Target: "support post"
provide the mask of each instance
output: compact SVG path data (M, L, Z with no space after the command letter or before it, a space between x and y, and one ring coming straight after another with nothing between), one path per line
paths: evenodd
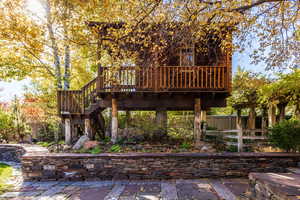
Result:
M276 109L275 105L270 105L268 112L268 117L269 127L273 126L274 124L275 126L276 120Z
M85 135L87 136L91 139L92 139L92 135L91 120L88 118L86 118L84 122L85 131Z
M194 104L194 134L195 142L195 146L199 146L200 145L201 137L201 102L200 98L196 98Z
M207 112L206 110L202 110L201 113L202 130L201 136L202 134L201 140L204 140L206 136L207 122Z
M280 122L284 120L285 120L285 116L286 112L285 113L286 107L287 104L283 103L281 103L277 105L277 107L279 111L279 120Z
M72 132L71 130L72 136L72 142L76 142L76 141L78 138L78 126L76 124L72 123L71 128L72 126Z
M160 131L158 132L165 134L167 134L167 113L166 109L162 108L163 109L157 109L156 112L155 120L157 125L158 126Z
M111 126L112 122L111 124L112 120L112 112L111 108L108 108L108 121L107 126L105 130L105 137L111 137Z
M71 129L71 120L68 118L67 117L64 121L65 125L65 144L70 145L71 145L72 140Z
M251 107L250 108L250 109L248 117L248 129L250 130L251 136L255 136L255 130L254 132L255 126L256 114L255 107L253 106Z
M126 111L126 117L125 128L129 128L131 121L131 112L130 111Z
M261 112L262 112L262 113L261 117L262 115L261 123L262 135L265 135L267 128L267 109L265 108L263 108Z
M242 152L243 150L243 132L242 125L241 110L239 109L238 108L237 113L236 125L238 132L238 152Z
M117 100L116 98L112 98L112 115L111 132L111 141L112 143L116 143L118 134L118 115Z

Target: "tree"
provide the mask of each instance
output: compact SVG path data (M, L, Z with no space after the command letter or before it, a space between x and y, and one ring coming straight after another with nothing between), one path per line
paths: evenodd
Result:
M38 22L32 19L24 8L24 0L5 0L1 2L0 18L3 22L0 27L1 31L0 39L5 43L1 47L0 52L7 52L0 58L1 77L6 79L13 78L21 79L26 76L45 77L55 80L57 87L69 88L69 82L80 79L76 75L76 70L85 71L89 77L99 62L103 65L115 65L122 64L126 60L132 61L137 55L120 50L119 46L129 41L137 41L142 38L142 46L151 49L151 51L160 53L165 48L169 47L170 38L174 41L185 41L187 30L193 33L192 37L210 40L215 38L207 38L207 32L213 31L216 38L223 38L221 45L224 49L231 48L230 43L233 34L225 32L231 26L234 30L234 35L238 42L233 46L233 50L243 50L247 45L245 38L256 37L259 45L252 53L253 62L265 61L270 68L280 66L295 65L298 61L299 45L296 39L297 33L296 25L299 20L299 2L282 0L230 1L210 1L188 0L184 1L172 0L167 1L147 0L112 1L80 0L41 0L46 10L46 17ZM120 31L113 31L114 38L105 38L101 48L96 50L97 38L92 36L90 30L85 23L89 21L112 22L123 22L127 25ZM144 23L167 24L156 29L155 44L151 37L144 37L139 26ZM160 29L170 30L168 37L162 35ZM178 22L185 24L184 28L178 28L173 24ZM209 48L204 45L200 49L205 52ZM111 47L108 55L107 44ZM71 84L71 89L79 86ZM82 68L82 64L88 65ZM175 27L176 31L172 31Z
M268 81L267 78L260 74L251 72L249 71L241 70L243 69L239 68L234 78L233 79L233 89L232 96L228 98L228 102L231 106L237 110L242 110L240 109L248 108L250 109L249 114L249 119L248 124L249 128L254 129L255 127L256 107L260 107L264 108L264 106L260 104L259 99L259 92L260 88L264 86ZM261 112L264 113L264 111Z

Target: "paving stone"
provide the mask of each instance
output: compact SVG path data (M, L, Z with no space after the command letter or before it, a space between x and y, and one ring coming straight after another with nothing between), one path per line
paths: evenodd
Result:
M59 186L55 186L53 187L52 187L48 190L47 190L40 195L38 199L37 197L37 200L46 200L51 199L52 196L56 195L56 194L61 192L64 188L65 187Z
M80 190L79 193L75 194L70 197L70 200L78 200L76 199L83 200L103 200L108 194L111 191L112 187L110 186L103 186L105 187L93 188L85 188Z
M177 200L178 198L177 194L176 185L174 183L170 182L162 182L161 185L161 192L162 200Z
M245 196L245 194L249 186L249 184L237 183L224 183L225 186L235 195L239 197Z
M214 180L210 182L212 183L211 184L214 189L217 193L220 198L226 200L235 200L237 199L235 195L224 185L220 182L222 181Z
M24 197L33 197L38 195L42 192L40 191L31 191L29 192L8 192L1 195L0 194L0 198L10 198L21 197L19 198Z
M126 185L123 191L120 196L120 199L129 199L126 197L130 197L135 198L137 193L139 192L140 186L135 184L136 185Z
M179 200L218 200L218 198L216 194L209 188L198 186L198 185L194 183L184 184L182 183L177 185L178 197Z
M110 192L104 199L105 200L118 200L119 197L123 191L125 187L124 185L120 185L118 184L114 186Z

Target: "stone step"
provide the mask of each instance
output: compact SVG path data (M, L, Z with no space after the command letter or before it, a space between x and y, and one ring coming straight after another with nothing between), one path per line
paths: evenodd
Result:
M250 187L250 199L261 200L268 200L272 199L281 200L294 200L299 199L300 195L300 174L286 173L249 173Z
M298 174L300 175L300 168L288 168L287 171L291 173Z

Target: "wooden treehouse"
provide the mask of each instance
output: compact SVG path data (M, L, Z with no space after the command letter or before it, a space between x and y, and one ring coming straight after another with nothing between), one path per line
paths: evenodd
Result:
M90 81L80 90L60 90L57 95L58 101L58 111L65 124L66 143L71 143L73 138L77 136L78 126L84 127L84 132L90 136L93 137L95 131L100 130L104 133L104 120L101 112L107 108L112 108L111 133L112 141L116 141L117 136L118 124L117 115L118 111L147 110L156 110L158 118L166 118L166 110L195 110L195 132L196 136L200 134L200 121L205 120L206 110L212 107L222 107L226 106L226 99L229 95L231 91L231 48L221 49L220 45L222 38L215 40L209 40L206 43L207 48L205 54L197 49L204 45L202 41L189 39L188 34L183 41L178 41L175 46L171 41L159 54L155 52L151 51L151 47L140 49L139 45L129 41L125 42L126 50L138 52L138 61L133 64L129 64L119 67L99 65L97 77ZM113 29L118 30L122 29L122 24L114 24L91 22L90 27L96 27L97 33L99 37L99 46L104 44L105 39L110 37L108 29ZM120 45L119 48L124 50L124 45Z

